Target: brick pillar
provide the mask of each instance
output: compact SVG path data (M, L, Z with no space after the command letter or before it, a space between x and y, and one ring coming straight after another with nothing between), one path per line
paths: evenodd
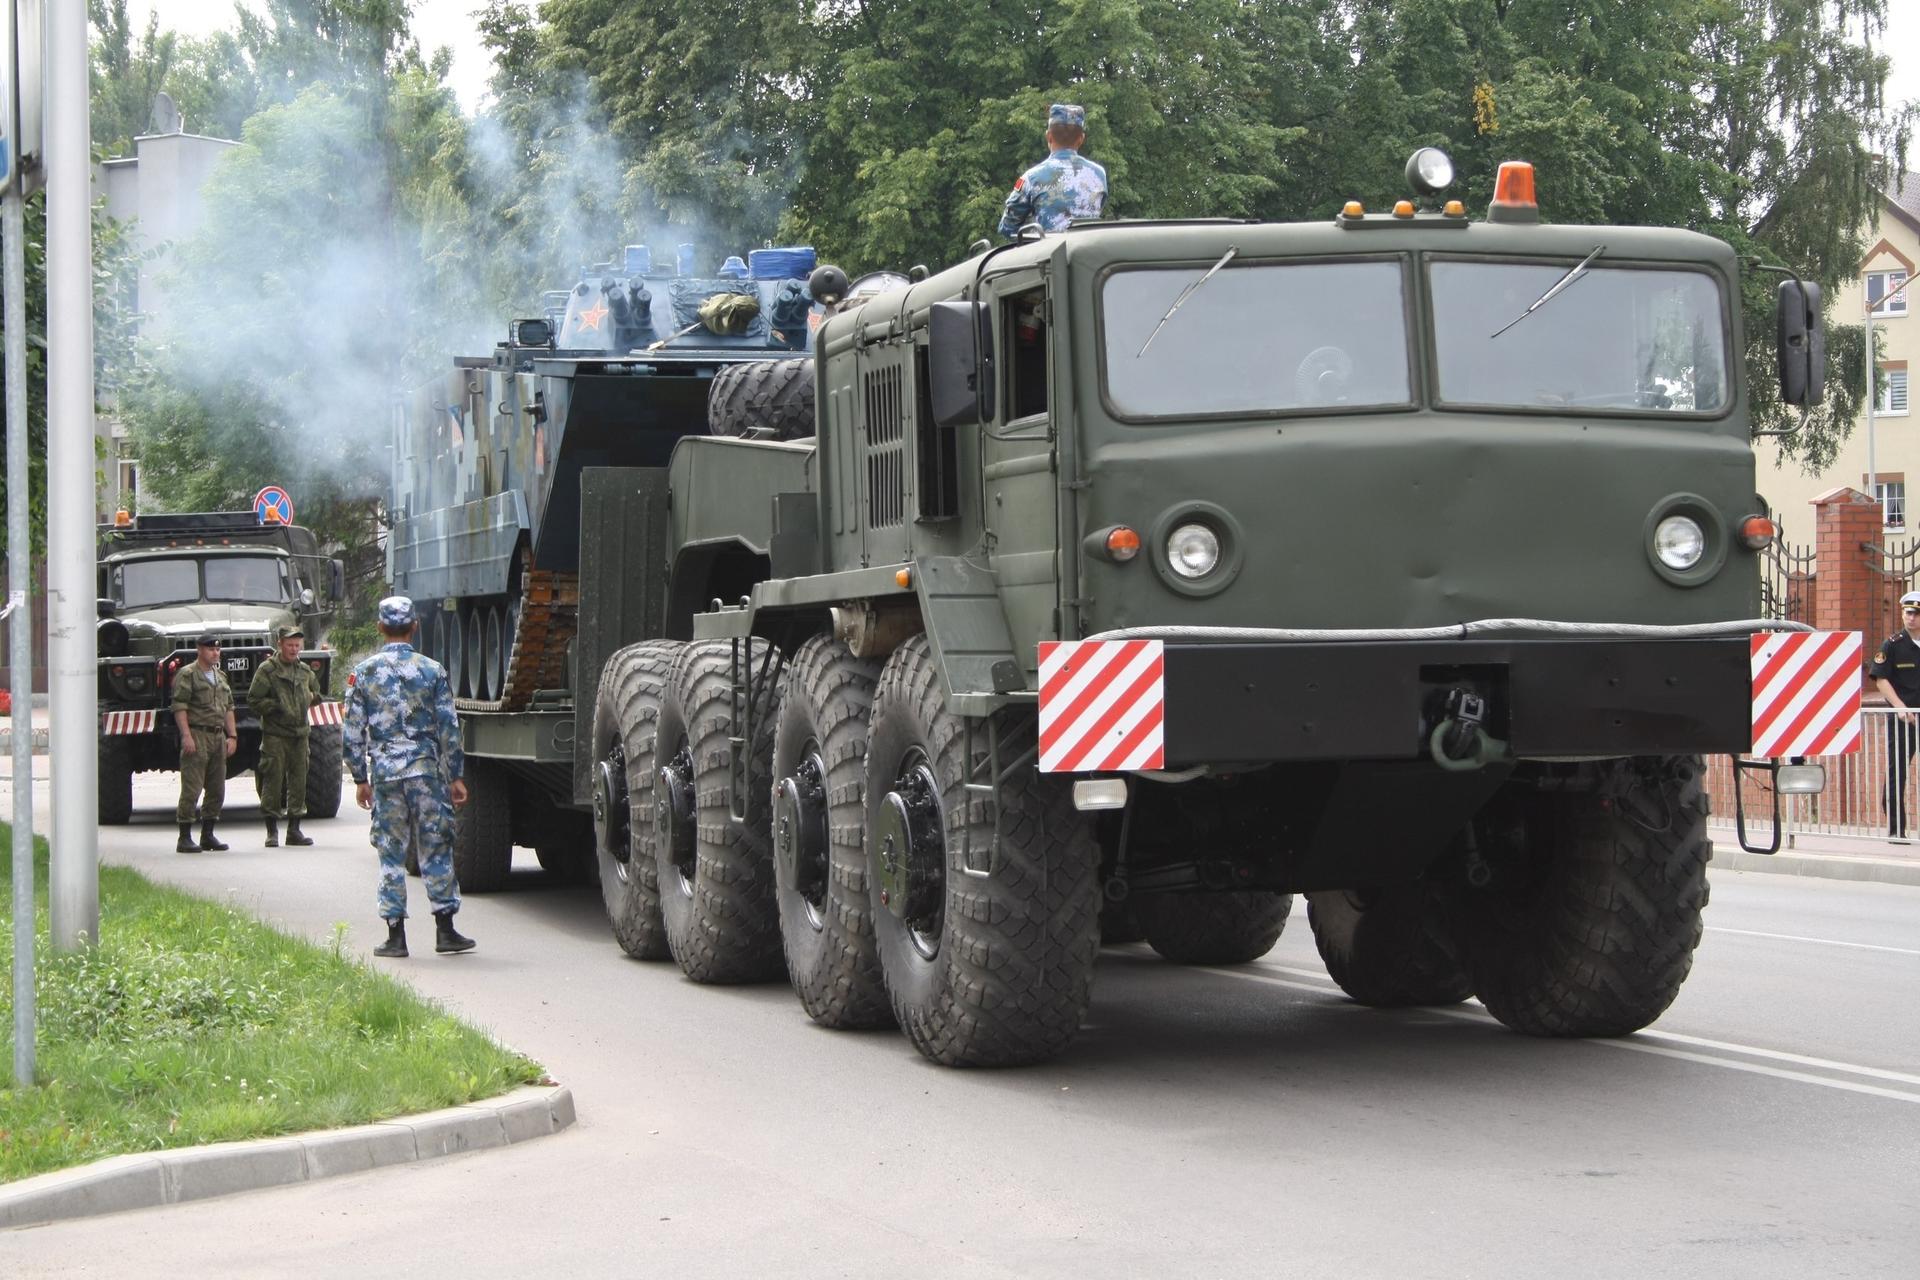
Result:
M1817 573L1815 577L1812 625L1822 631L1856 631L1862 634L1865 652L1870 658L1874 645L1888 634L1894 624L1889 609L1889 586L1879 570L1879 556L1866 547L1882 545L1884 537L1880 505L1873 497L1844 486L1813 498L1816 527Z

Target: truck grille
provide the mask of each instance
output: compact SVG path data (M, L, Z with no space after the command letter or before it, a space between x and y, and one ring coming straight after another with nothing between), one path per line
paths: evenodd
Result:
M898 526L905 522L904 426L901 366L868 372L865 382L865 416L868 525L874 528Z

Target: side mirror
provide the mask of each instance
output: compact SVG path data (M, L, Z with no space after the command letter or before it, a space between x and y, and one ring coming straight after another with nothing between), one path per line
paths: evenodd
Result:
M303 605L309 608L313 606L316 598L314 590L310 587L305 587L301 589L300 598Z
M1820 285L1787 279L1779 285L1777 300L1777 355L1782 403L1810 408L1824 399L1826 354Z
M991 318L986 303L951 301L933 303L929 310L928 360L931 410L936 425L946 428L992 418L995 412L994 388L995 384Z
M117 604L113 599L105 597L98 597L96 603L96 616L100 619L114 618L117 614Z
M344 584L344 562L337 558L330 561L329 567L330 573L329 581L330 591L330 599L337 604L343 600L345 595Z

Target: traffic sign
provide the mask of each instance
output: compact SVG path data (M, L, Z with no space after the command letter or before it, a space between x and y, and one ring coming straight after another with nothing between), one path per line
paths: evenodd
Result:
M293 524L293 505L289 496L284 489L278 486L268 486L261 489L252 500L256 518L263 524L272 523L287 525Z

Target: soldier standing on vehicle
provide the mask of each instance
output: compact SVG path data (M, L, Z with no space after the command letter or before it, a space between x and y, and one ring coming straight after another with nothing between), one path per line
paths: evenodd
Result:
M1879 691L1895 711L1887 719L1887 779L1885 799L1891 841L1907 843L1906 787L1912 761L1920 741L1920 723L1910 708L1920 708L1920 590L1903 594L1900 603L1904 628L1882 642L1868 671Z
M230 847L216 839L213 830L223 808L227 761L238 747L233 694L220 665L220 639L215 635L201 635L197 641L197 661L174 676L172 707L181 742L181 790L176 815L180 829L176 852L223 851ZM199 843L194 843L191 832L198 806L201 827Z
M1029 222L1037 222L1048 234L1062 230L1076 220L1096 219L1102 215L1107 192L1107 174L1102 166L1078 154L1085 141L1085 109L1078 105L1056 103L1050 107L1046 132L1049 157L1023 173L1005 202L1005 209L997 230L1011 239Z
M256 776L266 828L266 848L279 846L279 818L287 818L287 846L311 846L315 841L301 832L300 822L305 813L310 728L307 715L320 693L317 676L299 657L305 638L300 626L276 628L276 655L259 664L249 686L248 704L260 719L262 738Z
M476 944L455 931L452 920L461 903L452 861L453 807L468 800L458 722L445 668L411 648L416 616L411 599L395 595L379 602L377 620L385 645L355 669L344 712L344 751L360 807L373 810L372 841L380 856L379 913L388 926L388 940L373 951L379 957L405 957L406 867L408 846L412 844L437 924L436 952L447 953L469 951Z

